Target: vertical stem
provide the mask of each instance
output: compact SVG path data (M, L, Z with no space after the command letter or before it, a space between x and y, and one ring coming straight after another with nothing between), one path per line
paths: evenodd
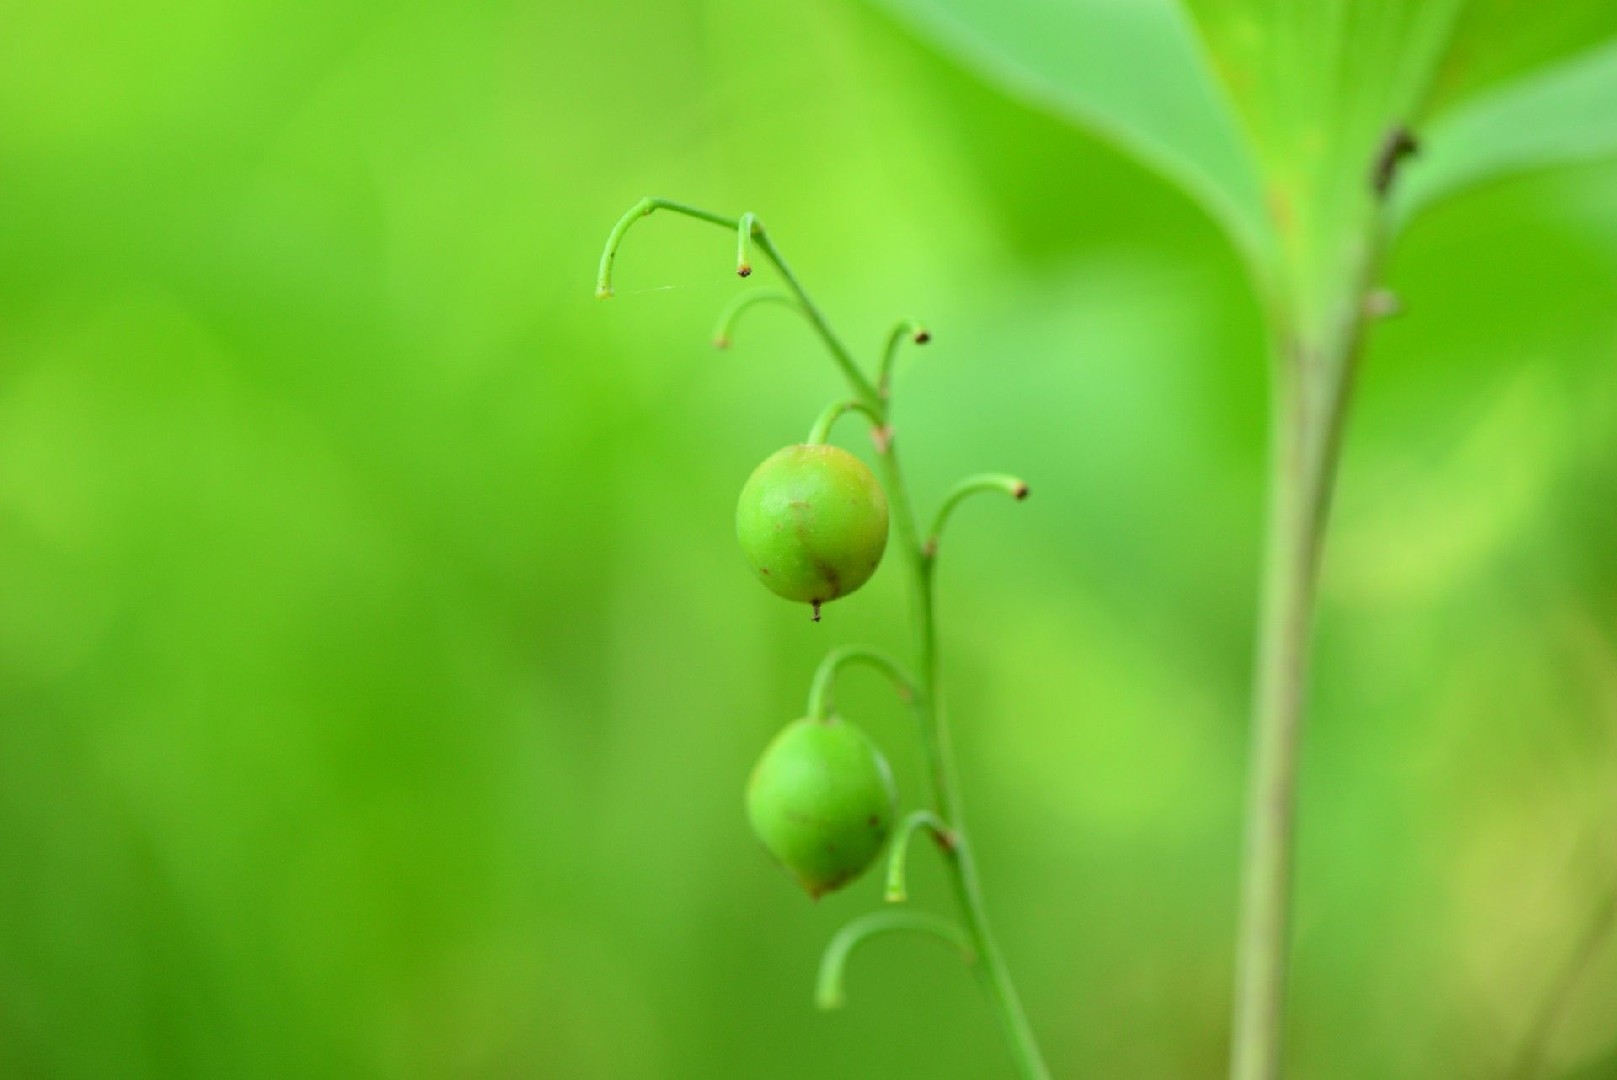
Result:
M939 664L935 624L932 557L923 546L891 437L880 443L878 458L891 499L895 539L904 556L912 594L912 627L916 653L914 710L918 720L927 770L929 803L954 834L955 843L945 854L950 880L978 957L977 970L990 999L1020 1075L1027 1080L1048 1080L1049 1074L989 922L961 808L948 728L943 715L939 687Z
M1317 340L1283 331L1276 343L1270 460L1270 508L1254 687L1252 756L1248 783L1231 1064L1231 1080L1275 1080L1281 1075L1289 944L1299 755L1308 681L1312 625L1322 542L1328 518L1346 403L1361 335L1360 288L1345 289L1342 317L1328 322Z

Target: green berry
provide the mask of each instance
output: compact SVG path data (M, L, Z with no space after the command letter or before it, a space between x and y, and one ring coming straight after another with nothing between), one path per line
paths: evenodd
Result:
M781 731L764 752L753 771L747 791L747 811L752 828L767 849L814 898L844 886L864 872L877 857L889 833L896 808L896 793L888 764L870 738L858 727L833 717L828 720L798 719Z
M832 445L795 445L780 450L760 464L743 487L736 511L737 536L748 560L762 583L787 600L813 603L817 620L820 605L858 590L872 575L880 562L888 538L888 501L872 470L852 454Z

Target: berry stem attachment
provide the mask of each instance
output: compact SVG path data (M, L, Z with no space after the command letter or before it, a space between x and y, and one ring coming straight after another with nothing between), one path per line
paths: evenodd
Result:
M889 396L892 373L899 348L906 339L922 346L931 340L931 334L924 326L913 320L902 320L893 327L889 334L884 351L877 382L877 391L884 400Z
M908 702L914 699L914 684L908 675L896 661L883 652L864 646L842 646L829 652L817 669L811 685L806 715L812 719L826 720L836 712L835 697L835 684L841 669L851 664L858 663L874 668L888 677L903 700Z
M939 847L945 852L951 851L958 842L957 838L937 815L927 810L915 810L902 820L891 841L884 899L890 903L901 903L907 900L906 876L908 851L911 839L916 831L923 828L930 831Z
M816 1005L823 1010L837 1009L845 1003L844 972L850 953L858 946L872 937L895 932L912 932L932 937L954 948L969 965L975 958L972 941L956 924L937 916L914 912L889 910L868 913L849 922L829 942L822 957L815 993Z
M828 440L830 432L836 421L849 411L857 411L869 418L874 429L878 431L883 430L884 418L881 412L857 400L844 400L828 406L819 416L810 430L805 441L807 445L824 445Z
M961 481L946 495L938 511L924 546L924 553L929 559L935 556L938 544L945 526L959 504L972 495L985 492L1004 492L1019 501L1026 499L1029 493L1029 486L1018 477L1007 474L976 474Z
M756 306L766 304L779 304L800 312L801 308L793 297L782 289L756 289L740 294L723 309L716 323L713 338L713 345L720 349L727 349L732 341L735 325L744 312Z

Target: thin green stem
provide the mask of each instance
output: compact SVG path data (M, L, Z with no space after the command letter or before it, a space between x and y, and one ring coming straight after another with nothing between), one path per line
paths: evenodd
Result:
M850 352L837 336L823 313L813 301L777 248L772 238L760 223L754 222L752 234L798 300L810 322L858 398L873 409L880 409L880 396L876 389L864 375Z
M838 1008L845 1004L844 973L849 956L856 947L873 937L896 932L916 933L935 938L952 947L970 964L974 959L972 941L954 923L937 916L908 911L887 910L868 913L849 922L829 942L823 954L816 985L816 1003L823 1011Z
M945 822L930 810L916 810L907 815L901 822L890 843L887 878L884 899L890 903L901 903L907 899L906 881L908 854L911 839L916 831L924 828L930 832L941 849L947 852L955 845L955 838Z
M892 441L878 455L889 488L894 530L905 560L912 591L912 623L918 657L915 672L917 692L913 707L919 724L929 780L929 803L941 819L950 823L955 842L947 861L954 893L979 954L978 975L991 1000L1020 1075L1026 1080L1048 1080L1048 1071L987 916L982 890L962 811L948 728L941 708L932 562L921 543Z
M801 312L801 308L793 296L783 290L771 289L753 289L739 294L724 308L716 322L713 338L714 346L721 349L729 348L734 334L734 329L741 315L753 307L765 304L779 304Z
M938 544L946 524L959 504L972 495L987 492L1004 492L1019 501L1026 499L1029 493L1029 486L1018 477L1008 474L985 474L973 475L961 481L947 493L936 515L931 529L925 542L924 549L929 558L935 556Z
M738 273L744 268L750 274L750 244L755 241L773 263L851 387L862 402L875 409L881 398L875 388L860 370L851 353L836 335L822 312L813 302L761 223L752 212L733 218L659 197L647 197L638 202L620 218L609 234L599 265L596 296L603 299L613 296L612 273L617 251L629 229L638 221L658 210L666 210L735 231L738 239Z
M660 197L648 197L640 200L621 217L609 234L599 265L596 292L598 300L613 297L612 273L617 251L625 235L634 223L658 210L667 210L729 229L739 229L739 222L735 219Z
M814 719L825 719L836 713L835 696L835 685L841 670L849 665L857 663L872 667L887 676L905 701L913 700L913 681L897 662L885 653L865 646L842 646L829 652L817 669L811 684L806 715Z
M899 350L904 341L908 340L922 346L931 340L931 334L924 326L913 320L902 320L893 327L889 334L884 350L877 383L878 392L884 399L889 396L892 373Z

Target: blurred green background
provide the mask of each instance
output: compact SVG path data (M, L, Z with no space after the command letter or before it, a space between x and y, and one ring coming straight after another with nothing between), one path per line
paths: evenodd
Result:
M957 521L940 570L945 681L992 913L1051 1062L1062 1077L1217 1077L1224 1068L1266 421L1263 326L1229 243L1182 193L1102 143L979 82L882 15L856 3L414 3L68 0L0 12L0 1075L20 1077L995 1077L1008 1063L971 979L934 944L888 938L857 955L843 1013L816 1014L809 1000L818 949L841 921L880 902L874 879L813 906L770 866L746 830L739 801L750 761L802 702L822 651L848 641L904 648L903 589L892 568L815 624L750 581L730 531L734 496L755 462L804 433L837 376L790 314L757 310L726 354L708 346L712 316L737 291L729 237L676 217L651 218L624 243L613 303L592 299L594 264L609 225L645 193L759 214L847 337L872 354L894 317L923 317L936 342L905 357L897 392L909 474L924 508L965 471L1011 469L1033 483L1027 505L973 504ZM1300 1078L1500 1076L1617 868L1617 171L1608 162L1509 180L1449 203L1410 231L1391 267L1408 314L1376 329L1355 406L1327 565L1304 781L1291 1055ZM1617 1077L1617 949L1593 956L1550 1046L1554 1069ZM841 697L917 787L907 719L872 676L852 675ZM948 908L937 870L923 854L911 889L920 904Z

